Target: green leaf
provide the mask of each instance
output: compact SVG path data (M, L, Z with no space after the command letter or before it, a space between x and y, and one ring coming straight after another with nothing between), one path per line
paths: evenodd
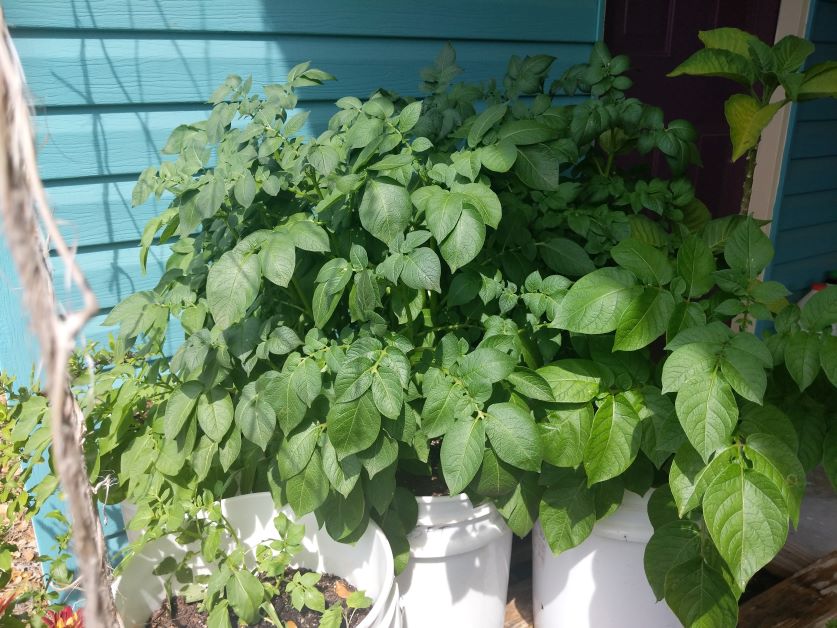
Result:
M801 321L806 328L810 331L818 331L831 326L837 323L837 287L833 286L829 286L824 289L814 293L804 306L801 313Z
M464 196L460 194L447 192L436 186L429 186L417 189L411 196L413 204L424 212L427 226L432 233L437 242L441 243L451 232L459 221L463 208Z
M291 238L281 233L273 233L265 242L259 254L259 258L262 275L273 283L282 287L287 287L292 278L296 262L295 249Z
M535 120L514 120L507 122L500 127L498 134L500 141L508 141L516 145L527 145L540 143L555 138L556 134L555 130L548 127Z
M555 400L552 392L552 388L543 376L532 370L522 367L518 367L515 371L509 374L507 378L510 383L514 386L516 391L525 396L534 399L542 401L551 402Z
M256 194L256 182L250 170L245 170L240 178L236 182L234 189L234 195L238 203L245 209L251 206Z
M197 419L202 430L209 438L216 442L220 442L228 431L233 421L234 413L232 399L227 391L219 387L215 387L200 396L197 402Z
M461 384L455 383L443 376L431 378L426 376L423 388L425 401L422 413L422 428L428 438L435 438L444 434L453 424L455 419L468 411L469 401Z
M553 552L557 554L580 544L589 536L596 521L595 494L588 488L585 476L580 470L558 469L554 474L549 487L544 493L539 506L539 516L545 539Z
M404 231L410 222L412 211L412 206L409 193L405 187L391 179L383 178L376 178L368 181L358 210L361 223L365 229L375 237L387 244Z
M780 491L764 475L733 463L711 483L703 497L703 512L708 530L719 552L729 566L739 587L743 590L752 575L772 559L785 543L788 530L788 512Z
M324 472L334 490L346 497L352 492L360 476L361 470L361 463L355 455L347 455L339 461L335 449L329 440L325 440L322 449L322 462Z
M625 308L636 293L633 277L629 272L620 269L607 267L599 269L579 279L570 289L560 304L555 322L560 327L576 333L595 334L607 333L615 330Z
M417 123L419 121L422 109L422 101L416 101L405 106L398 115L398 123L397 123L399 130L405 133L413 128Z
M510 466L500 460L491 448L485 450L482 463L471 485L471 489L479 495L489 497L500 497L511 493L519 483Z
M494 450L502 460L518 468L536 472L540 470L542 457L541 444L537 428L531 414L517 406L509 403L498 403L492 405L488 408L485 423L485 431Z
M732 389L722 378L716 369L708 374L690 379L678 391L675 403L678 418L691 444L706 462L714 451L730 443L733 430L738 420L738 407Z
M440 292L441 265L438 257L432 249L425 247L419 247L403 257L403 268L400 276L403 282L408 286L415 289L425 289Z
M592 404L587 403L576 407L568 406L547 413L547 421L538 423L542 445L544 461L558 467L576 467L582 464L584 451L591 432L594 414Z
M678 510L678 515L682 517L695 508L699 506L705 492L714 479L727 468L732 460L738 456L737 448L732 446L717 452L708 465L704 461L698 452L688 444L684 444L677 452L672 461L669 477L669 485Z
M265 595L264 588L259 579L248 571L242 569L233 572L226 585L226 598L235 613L244 622L254 624L259 620L259 607Z
M732 145L732 161L736 161L752 148L758 144L762 132L772 119L776 112L783 107L785 103L781 101L762 106L756 99L749 95L743 94L734 94L726 101L724 109L726 119L730 129L730 137Z
M717 49L703 49L696 52L688 58L666 76L675 77L683 75L700 76L712 76L730 79L749 87L754 78L752 63L746 57L727 50Z
M372 385L374 362L368 357L361 355L344 362L335 378L334 389L336 400L340 402L349 402L363 395Z
M738 622L738 608L737 599L722 575L701 559L697 558L673 567L665 577L665 599L683 625L692 628L718 628L724 626L734 627Z
M760 406L749 404L743 409L741 420L737 432L746 437L752 434L761 433L768 434L778 439L795 452L799 449L799 437L793 423L786 413L771 404Z
M578 244L566 238L555 238L540 245L539 251L546 265L553 271L572 277L578 277L593 272L596 267L585 250Z
M180 433L192 414L198 399L203 391L203 387L198 381L189 381L174 389L166 404L164 419L165 435L166 439L173 439Z
M807 332L802 331L791 334L786 341L784 351L785 364L789 373L802 391L809 387L815 380L820 368L820 344L818 335Z
M524 473L521 477L518 484L512 493L496 500L498 509L505 519L510 529L519 537L523 537L531 531L538 516L538 508L543 489L538 483L536 473Z
M683 346L677 348L666 360L663 366L662 379L662 392L665 393L677 391L690 380L703 378L711 374L716 367L722 347L721 343L709 342L691 342Z
M498 122L504 117L508 109L507 104L497 104L488 107L480 114L475 119L470 128L467 139L469 147L473 148L477 146L488 131Z
M710 290L714 284L712 273L717 269L710 247L698 236L690 235L684 241L677 253L677 272L686 281L686 296L692 298L701 296Z
M543 143L518 149L513 168L515 173L522 183L535 190L546 191L557 191L559 187L561 158L555 150Z
M750 45L758 39L753 35L737 28L727 27L723 27L705 31L699 31L699 38L706 48L725 50L746 57L750 55Z
M665 332L675 307L674 299L669 291L647 286L643 292L632 300L624 310L617 326L615 340L613 347L614 351L633 351L646 346L658 338Z
M312 512L324 502L328 496L329 482L323 470L322 462L319 452L314 451L308 463L303 471L287 480L284 492L288 502L293 509L295 514L299 516Z
M202 218L212 218L224 202L225 196L225 181L223 177L219 175L212 175L209 181L203 185L195 198L196 206L199 213Z
M656 529L645 549L644 558L644 565L647 578L658 601L663 599L665 595L666 576L673 567L700 557L701 543L700 529L693 521L673 521Z
M320 284L315 288L312 303L312 307L315 326L318 328L323 328L332 316L338 305L343 294L344 288L339 288L337 292L329 292L326 284Z
M485 224L496 229L502 217L502 207L499 198L491 189L488 185L480 182L460 184L455 184L453 188L454 193L464 196L464 201L471 204L477 211Z
M273 435L276 425L276 413L266 398L257 387L257 382L252 382L244 387L235 409L234 419L245 438L257 445L263 450L265 450Z
M673 276L673 270L666 254L658 249L638 240L627 238L611 249L611 254L616 262L622 267L634 273L639 280L647 284L662 286L667 284Z
M321 176L325 177L331 174L336 168L340 159L336 150L332 147L328 145L315 145L310 150L307 157L308 161L311 165Z
M300 473L307 465L318 443L321 432L321 426L317 423L311 423L306 428L298 430L284 438L276 454L277 467L281 478L286 480Z
M268 372L259 377L257 388L260 394L274 411L276 418L281 429L286 435L292 432L303 420L306 408L304 402L296 391L292 383L290 375L286 373Z
M837 336L827 335L823 335L819 352L820 356L820 363L824 373L833 386L837 387Z
M465 419L460 419L449 429L442 443L441 452L441 463L444 479L452 496L463 491L474 478L482 462L485 443L485 426L483 420Z
M358 398L347 403L336 403L332 405L326 419L328 437L337 453L339 458L364 450L374 443L380 431L381 423L381 417L370 394L364 394Z
M306 251L319 252L326 252L330 251L330 246L327 232L317 224L310 220L301 220L290 225L290 234L295 247Z
M620 393L616 395L608 395L600 405L594 417L591 432L584 453L584 467L590 484L601 482L620 475L629 467L638 453L641 438L640 419L636 411L625 395Z
M599 394L602 380L600 371L595 363L591 361L574 359L558 360L535 371L550 385L554 401L564 403L583 403L591 400Z
M767 378L763 363L751 354L729 345L724 351L719 363L722 375L728 384L741 396L755 403L761 404L763 399L767 384Z
M485 238L485 226L478 212L470 207L464 207L454 228L440 245L440 251L443 257L453 272L462 267L475 258L482 248Z
M404 395L398 374L391 370L380 365L379 368L374 372L371 387L373 401L381 414L391 419L397 419L401 411L404 401Z
M207 279L206 292L208 306L215 322L221 329L225 329L242 319L258 294L260 282L260 271L259 258L255 255L232 250L225 253L210 267Z
M744 453L753 465L753 470L770 480L779 490L787 507L791 519L795 526L798 525L802 498L804 494L806 485L806 476L805 471L795 453L784 443L776 437L769 434L755 433L748 436L744 448Z
M837 97L837 61L826 61L814 65L807 69L803 74L804 78L798 90L798 96L799 100L807 100L817 98L831 97L832 98Z
M774 252L773 247L769 239L754 220L748 218L739 224L728 237L724 249L724 257L730 268L743 272L750 278L755 278L769 263L773 257Z
M481 147L477 152L483 167L493 172L504 173L509 171L512 167L517 159L518 153L517 147L510 141L501 141L493 145Z

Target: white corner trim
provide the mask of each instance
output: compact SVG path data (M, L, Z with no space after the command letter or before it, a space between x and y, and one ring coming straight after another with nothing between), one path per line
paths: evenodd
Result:
M753 189L749 207L750 214L759 219L772 220L781 173L783 158L788 137L790 118L790 106L786 106L777 114L763 132L757 155ZM775 42L788 35L805 36L809 12L811 8L811 0L781 0L776 32ZM781 100L785 97L784 92L780 86L771 101Z

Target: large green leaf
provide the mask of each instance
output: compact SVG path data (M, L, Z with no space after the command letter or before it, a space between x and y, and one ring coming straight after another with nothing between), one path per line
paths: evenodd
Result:
M336 376L334 383L334 391L337 402L349 402L356 399L365 393L372 385L375 364L371 358L361 355L344 362Z
M393 180L386 178L376 178L368 181L358 210L361 223L365 229L375 237L387 244L404 231L410 222L412 211L412 206L409 193L405 187Z
M453 189L454 193L458 194L463 196L466 203L470 203L477 211L485 224L496 229L502 217L502 206L498 197L492 189L486 184L479 182L474 183L460 184L454 184Z
M667 255L660 250L641 241L628 237L611 249L611 254L616 262L622 267L634 273L643 283L661 286L665 285L672 279L673 271Z
M516 145L527 145L540 143L554 138L556 134L554 130L546 126L535 120L522 119L524 120L512 120L502 125L498 131L498 136L501 141L509 141Z
M422 289L440 292L441 265L438 257L432 249L425 247L419 247L403 257L403 267L400 277L403 282L408 286L415 289Z
M346 403L337 403L333 404L326 418L328 437L340 459L351 454L364 450L374 443L380 431L381 425L381 416L375 405L371 394L367 392L355 399Z
M643 348L658 338L665 332L671 318L675 305L674 299L669 291L651 286L645 288L641 294L631 300L623 312L618 324L613 347L614 351L632 351Z
M655 530L645 549L644 558L644 564L646 576L658 601L663 599L665 595L665 583L668 572L676 566L700 556L701 543L700 530L695 522L677 520L665 524Z
M700 76L711 76L727 78L748 86L755 79L752 64L748 58L730 51L721 49L703 49L696 52L674 69L668 76L675 77L683 75Z
M769 264L774 254L774 249L769 239L753 219L747 218L738 225L730 234L724 247L724 257L730 268L743 272L750 278L754 278Z
M381 414L391 419L397 419L402 409L404 399L404 395L398 374L388 367L380 366L373 372L371 389L374 402Z
M709 374L691 379L681 386L677 394L675 405L678 418L691 444L704 460L708 461L711 454L718 449L730 443L732 433L738 419L738 407L731 387L723 379L718 371L714 370Z
M265 396L257 387L257 382L252 382L244 387L235 409L234 419L245 438L258 445L261 449L265 450L275 430L277 421L275 411Z
M180 433L192 414L198 399L203 391L203 387L198 381L190 381L184 383L175 389L167 401L164 417L165 438L173 439Z
M820 341L817 334L801 331L792 334L787 339L784 349L785 364L789 373L802 391L809 387L815 380L820 368Z
M692 342L677 348L666 360L663 366L662 379L662 392L666 393L677 391L690 380L706 376L713 372L717 364L722 345L715 342Z
M755 433L748 436L743 451L753 464L753 470L768 478L780 491L794 525L798 525L801 503L806 484L806 474L794 451L778 438L772 435L763 433Z
M497 403L488 408L485 423L485 431L494 450L502 460L518 468L533 471L540 471L542 456L541 442L535 423L530 413L511 403Z
M594 414L592 404L587 403L579 406L567 406L550 412L547 416L547 421L538 423L543 451L543 457L546 462L558 467L576 467L583 463L583 453L590 435Z
M488 107L476 117L472 124L467 137L468 145L472 148L476 147L480 142L486 133L498 122L504 117L508 109L508 105L500 103Z
M706 31L699 31L698 36L705 48L725 50L746 57L750 55L750 47L753 42L757 40L755 36L740 29L731 27L722 27Z
M555 322L560 327L576 333L595 334L607 333L615 330L624 310L637 291L632 274L621 269L607 267L599 269L579 279L570 289L560 304Z
M707 528L721 555L729 566L739 587L743 590L752 575L773 558L785 543L788 530L788 512L780 491L766 476L737 464L732 464L716 478L708 488L703 499L703 510Z
M667 573L665 581L665 601L684 625L693 628L733 628L738 622L738 609L737 598L721 574L699 557L675 566Z
M514 162L514 172L523 183L533 189L544 191L555 191L559 189L561 159L557 152L545 144L538 144L517 149L517 156Z
M738 456L737 448L732 446L717 452L707 465L698 453L690 444L685 444L677 452L672 462L669 474L669 484L680 518L699 506L705 492L714 479L727 468L733 458Z
M230 394L220 387L215 387L199 397L197 404L197 418L200 426L205 434L215 442L220 442L229 429L233 421L234 410Z
M828 335L824 335L821 340L821 345L819 353L820 357L820 363L824 373L833 386L837 387L837 336Z
M767 385L767 378L763 363L751 354L732 346L727 346L719 362L722 374L727 383L741 396L761 405Z
M257 623L260 615L259 608L265 596L264 588L259 579L248 571L242 569L233 572L226 585L226 598L230 606L240 619L250 624Z
M800 100L807 100L817 98L830 97L832 98L837 97L837 61L826 61L812 66L805 71L803 80L798 90L798 96Z
M730 137L732 145L732 160L736 161L750 149L756 146L764 129L772 119L774 115L785 103L781 101L762 106L755 98L746 94L734 94L726 101L724 110L726 119L730 129Z
M452 495L462 492L474 478L482 462L485 443L485 426L482 420L468 419L457 420L446 434L440 452L443 475L449 490Z
M596 514L594 493L587 485L584 473L577 470L561 469L553 473L549 488L544 493L539 505L539 516L544 535L552 551L556 554L576 546L585 540L591 533L596 520Z
M686 282L686 295L691 298L703 295L713 287L714 281L712 274L716 269L715 261L710 248L699 236L691 235L684 240L677 253L677 272Z
M502 141L495 144L481 147L478 152L483 167L491 171L503 173L509 171L514 164L518 156L518 151L516 146L510 141Z
M242 319L257 296L261 278L259 260L258 256L251 253L243 253L233 250L225 253L210 268L207 279L206 292L208 306L215 322L220 328L225 329Z
M475 258L482 248L485 238L486 229L481 217L477 211L469 206L465 206L462 210L456 225L440 245L440 251L443 257L450 267L452 273Z
M298 474L286 480L284 493L295 514L299 516L312 512L324 502L328 496L329 482L323 470L322 460L319 452L314 451L305 468Z
M584 451L584 467L590 484L601 482L620 475L630 466L638 452L641 439L640 419L636 411L624 394L607 395L595 413L590 435Z
M555 238L543 244L539 249L544 261L549 268L554 271L570 277L579 277L595 270L595 266L586 251L578 244L565 238Z
M479 495L489 497L498 497L506 495L512 492L518 484L518 480L513 471L513 467L504 463L491 448L485 450L482 463L471 485L471 489Z
M540 368L536 371L550 386L554 400L563 403L583 403L591 400L599 394L602 379L600 371L595 363L589 360L567 359L560 360Z
M829 286L824 289L814 293L802 309L801 321L806 328L811 331L820 331L825 327L829 327L837 322L837 287L833 286Z
M436 186L420 188L420 189L413 193L412 198L413 203L424 211L427 225L437 242L441 243L451 232L457 224L461 215L465 198L462 194L447 192Z
M282 287L287 287L293 275L296 261L295 249L292 239L284 233L273 233L265 242L259 254L259 258L262 275L273 283Z

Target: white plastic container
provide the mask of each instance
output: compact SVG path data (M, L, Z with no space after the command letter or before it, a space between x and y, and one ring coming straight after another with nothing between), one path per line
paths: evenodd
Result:
M400 588L406 628L503 628L509 574L512 533L493 505L482 505L474 508L466 495L449 497L417 497L419 509L417 526L409 536L411 557L406 569L396 578Z
M324 529L319 529L313 513L297 519L287 507L283 512L306 527L302 550L293 565L339 576L374 599L373 607L358 628L400 628L402 624L398 586L395 581L391 548L385 536L378 526L371 521L363 536L353 546L332 540ZM139 555L135 557L114 585L117 607L127 628L139 628L144 626L152 612L160 607L165 597L163 578L153 575L152 570L166 556L182 556L187 549L170 538L162 538L148 544ZM277 512L269 493L259 493L222 500L222 511L245 544L252 547L265 540L278 537L272 521ZM193 568L200 572L208 571L198 556L193 562Z
M646 511L649 494L642 498L626 491L621 505L612 515L596 523L591 536L578 546L555 556L549 547L538 522L533 533L533 609L536 628L678 628L682 625L664 601L657 602L645 575L643 560L645 548L654 531Z

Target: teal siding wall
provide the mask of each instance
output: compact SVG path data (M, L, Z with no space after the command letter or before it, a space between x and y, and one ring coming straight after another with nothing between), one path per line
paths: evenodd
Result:
M776 257L768 273L770 278L785 283L793 292L804 292L811 283L822 280L826 272L837 269L837 99L796 104L791 115L789 136L786 145L782 178L775 207L772 234L776 248ZM816 50L809 61L809 65L837 57L837 0L813 0L812 12L809 18L809 37L815 44Z
M162 208L152 202L137 208L129 207L133 183L144 168L160 161L159 151L174 126L201 118L207 110L204 99L231 73L252 74L255 85L281 81L295 64L307 60L337 76L337 82L303 91L301 106L312 110L307 133L322 130L339 95L366 96L381 85L404 94L418 94L419 70L432 62L443 43L452 40L467 79L476 80L502 76L509 55L547 53L558 57L555 73L587 58L592 43L602 37L604 0L421 0L366 0L362 2L327 0L6 0L3 5L38 111L38 136L41 173L68 242L78 246L78 259L99 299L102 312L87 328L87 339L105 340L109 330L101 326L106 312L129 293L154 286L165 262L165 248L151 251L148 275L140 274L137 247L144 223ZM27 381L36 351L20 312L19 291L7 251L0 244L0 367ZM56 286L63 301L73 307L80 296L65 289L62 264L55 259ZM51 548L49 521L39 517L35 524L42 550ZM117 512L111 512L110 529L116 531L121 521Z

